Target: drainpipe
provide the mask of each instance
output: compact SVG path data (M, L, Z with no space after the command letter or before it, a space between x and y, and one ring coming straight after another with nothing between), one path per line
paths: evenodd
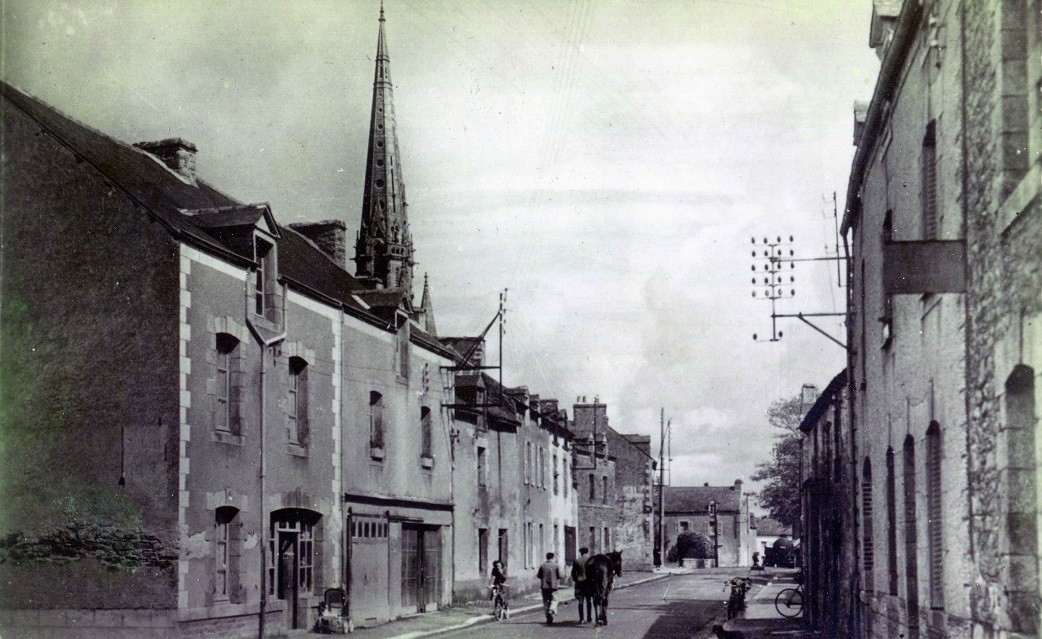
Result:
M266 532L268 527L265 511L266 458L265 454L266 418L265 404L266 398L265 388L267 352L270 347L283 340L287 337L286 324L286 299L288 295L288 287L284 287L282 304L283 332L266 340L254 333L261 345L261 353L259 423L260 468L259 479L259 488L260 498L259 511L261 523L260 534L261 565L260 588L260 604L258 628L259 639L264 639L266 630L267 584L267 555L268 549Z

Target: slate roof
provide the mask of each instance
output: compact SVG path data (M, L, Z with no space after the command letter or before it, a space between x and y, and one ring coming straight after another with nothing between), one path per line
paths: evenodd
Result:
M791 527L783 525L782 523L774 519L768 518L759 518L757 521L757 536L775 536L786 535L791 536L792 532Z
M833 404L847 382L847 371L844 369L832 379L826 388L820 395L804 417L799 426L800 430L806 433L813 429L818 421Z
M243 266L253 265L253 257L218 238L214 231L230 226L256 223L262 215L271 215L267 204L244 204L198 179L194 183L172 171L156 156L74 120L41 101L0 80L0 93L4 100L25 114L82 160L93 166L146 212L160 221L175 238ZM386 321L365 310L355 297L364 288L358 280L334 262L307 238L287 226L279 225L278 242L280 276L303 293L344 309L348 313L376 326L386 327ZM459 359L455 353L422 330L413 329L413 341L446 357Z
M736 513L740 511L740 494L733 486L697 486L693 487L671 486L665 486L665 511L667 515L676 514L692 514L707 513L710 501L717 501L717 513Z

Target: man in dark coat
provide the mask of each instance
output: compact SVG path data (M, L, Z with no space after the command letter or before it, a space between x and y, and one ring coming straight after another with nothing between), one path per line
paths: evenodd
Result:
M539 567L536 577L540 580L540 585L546 618L547 624L553 624L557 609L557 601L554 594L564 580L560 568L554 560L555 554L552 552L546 554L546 562Z
M578 605L579 619L579 623L592 622L592 597L586 577L585 572L585 567L590 557L588 548L583 547L579 549L580 556L574 560L571 572L572 579L575 585L575 597ZM584 614L584 604L585 606L585 617Z

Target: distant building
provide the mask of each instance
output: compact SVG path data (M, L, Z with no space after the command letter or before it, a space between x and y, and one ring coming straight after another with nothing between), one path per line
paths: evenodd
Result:
M770 547L780 538L786 538L794 542L792 527L783 525L776 520L769 518L754 518L755 546L754 552L759 552L761 564L765 556L766 548Z
M748 500L742 493L743 480L737 480L732 486L666 486L664 500L664 526L667 549L676 546L678 536L687 532L701 533L718 545L719 566L749 566L755 547L755 532L750 526Z
M633 435L621 435L609 425L606 404L579 402L574 405L571 426L576 438L573 474L578 493L579 528L577 545L588 547L594 553L622 550L624 565L631 569L652 567L653 563L654 540L653 533L652 483L655 463L650 454L650 438Z

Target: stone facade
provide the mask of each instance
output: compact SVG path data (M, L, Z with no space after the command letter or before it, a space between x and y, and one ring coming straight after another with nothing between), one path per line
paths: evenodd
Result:
M1042 356L1042 332L1038 329L1042 307L1042 221L1038 203L1042 132L1038 86L1042 76L1041 6L1036 0L936 1L930 3L904 2L901 11L876 11L872 39L884 63L872 103L855 127L856 152L843 228L850 241L850 482L844 489L851 506L841 515L859 559L847 573L856 590L842 595L860 601L836 636L933 636L966 637L1038 636L1040 620L1039 569L1038 377ZM917 256L914 268L901 269L895 248Z
M711 543L715 540L718 547L716 557L707 558L702 567L712 567L715 560L720 567L752 566L752 554L755 550L755 529L750 526L749 502L742 492L743 480L738 480L731 486L666 486L665 491L663 520L667 552L676 546L678 536L686 531L704 534ZM715 505L716 517L711 514L711 503ZM717 529L712 528L715 520Z
M573 407L572 429L581 445L576 446L574 476L578 500L578 545L587 547L595 553L619 550L623 552L624 566L629 569L648 569L653 566L654 547L652 491L655 462L650 456L650 442L638 436L620 434L611 427L608 421L606 404L578 402Z

